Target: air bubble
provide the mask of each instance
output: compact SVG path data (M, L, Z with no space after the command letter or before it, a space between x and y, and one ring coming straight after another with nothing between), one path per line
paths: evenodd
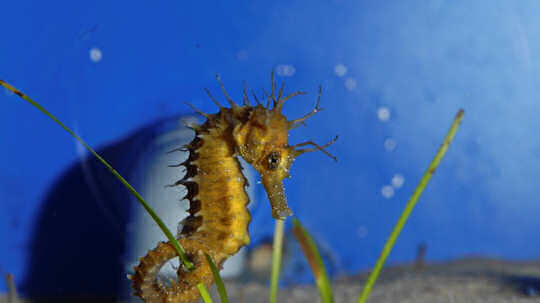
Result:
M335 74L339 77L343 77L347 72L347 67L343 64L337 64L336 66L335 64L334 70Z
M367 227L363 226L359 226L356 231L357 236L360 238L366 238L368 235L368 231Z
M102 53L100 49L95 47L93 48L91 48L89 52L90 60L96 63L101 61L102 59Z
M296 71L296 70L294 66L289 64L280 64L276 66L276 73L280 76L286 76L290 77L294 75Z
M390 113L390 109L387 107L383 107L385 106L381 107L377 110L377 116L380 121L385 122L389 120L391 115Z
M349 77L345 79L344 84L345 88L350 91L354 90L357 86L357 81L354 79Z
M394 189L393 187L389 185L386 185L382 187L381 192L382 196L387 199L389 199L393 197L394 195Z
M395 139L391 138L386 138L384 142L384 148L388 151L392 151L397 147L397 143Z
M400 174L396 174L392 177L392 181L391 182L393 187L397 189L402 187L404 183L404 177Z

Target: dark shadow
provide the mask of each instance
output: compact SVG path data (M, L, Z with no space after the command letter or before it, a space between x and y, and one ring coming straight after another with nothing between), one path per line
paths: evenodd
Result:
M138 207L133 201L129 192L107 169L92 156L87 156L82 160L77 162L61 175L48 192L37 217L30 246L29 269L21 288L22 292L28 297L36 298L87 297L113 298L118 295L122 279L126 279L122 257L124 253L126 225L129 221L131 207ZM159 121L132 133L125 138L99 149L98 152L122 175L129 181L133 178L134 169L141 153L150 141L172 125L178 128L178 116Z

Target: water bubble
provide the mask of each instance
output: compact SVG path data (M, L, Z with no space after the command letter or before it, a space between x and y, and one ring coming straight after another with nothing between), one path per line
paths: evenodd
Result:
M100 49L95 47L92 47L89 52L90 60L97 63L98 62L102 60L102 53Z
M400 174L396 174L392 177L392 181L391 182L393 187L397 189L402 187L404 183L404 177Z
M341 64L337 64L334 68L334 70L335 74L339 77L343 77L347 72L347 67L345 65Z
M296 71L295 67L293 65L287 64L280 64L276 66L276 73L280 76L287 76L289 77L294 75Z
M382 196L387 199L389 199L393 197L394 195L394 189L393 187L389 185L386 185L382 187L381 192Z
M381 107L377 110L377 116L379 120L385 122L389 120L390 118L390 111L388 107L383 107L385 106Z
M384 148L388 151L392 151L397 147L397 143L395 139L391 138L386 138L384 142Z
M363 226L359 226L356 231L357 236L360 238L366 238L368 235L368 231L367 227Z
M354 90L357 86L357 84L356 80L350 77L349 77L345 79L344 84L345 88L350 91Z

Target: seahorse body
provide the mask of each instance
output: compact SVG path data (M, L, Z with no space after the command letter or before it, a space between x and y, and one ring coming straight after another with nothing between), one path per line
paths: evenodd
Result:
M272 206L272 215L276 218L281 219L292 214L287 204L283 189L282 180L289 176L289 168L296 157L300 154L318 149L327 152L322 149L333 142L321 147L310 141L292 146L288 146L288 131L301 123L310 116L319 110L320 89L316 109L299 119L288 121L281 113L282 103L301 92L296 92L282 98L283 86L279 91L279 96L275 96L275 87L272 73L272 91L266 107L260 104L252 107L244 89L244 106L239 106L229 97L220 81L221 88L232 108L224 108L209 94L221 110L215 114L208 114L197 111L208 119L201 126L192 126L195 132L195 139L185 147L189 152L189 158L181 164L186 167L186 175L174 185L184 185L187 189L186 199L190 201L189 216L182 221L183 227L178 240L195 266L194 270L188 271L181 265L177 272L178 282L171 281L170 285L166 285L157 278L160 268L171 259L178 256L171 243L163 242L141 259L139 265L134 268L135 272L131 277L136 294L146 302L192 302L200 298L196 284L203 283L210 285L213 281L213 277L209 266L204 256L204 252L208 253L220 268L226 259L237 252L243 246L249 244L248 226L251 219L247 206L249 199L245 189L247 181L242 173L242 168L236 156L241 156L258 171ZM295 149L296 146L315 145L312 149ZM269 106L272 101L273 109Z

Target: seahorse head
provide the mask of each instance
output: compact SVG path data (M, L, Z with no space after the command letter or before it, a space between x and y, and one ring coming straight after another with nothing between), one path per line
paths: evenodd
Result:
M315 150L321 150L328 154L323 148L334 142L321 147L310 141L290 146L288 142L288 131L295 128L310 116L319 111L320 93L316 108L303 117L295 120L289 121L281 112L283 103L290 98L303 93L296 92L282 98L282 88L276 98L274 91L274 84L272 80L272 94L268 97L269 101L273 101L273 108L259 104L253 107L249 114L248 122L237 124L233 131L233 136L236 143L238 153L258 171L271 204L273 217L277 219L283 219L293 214L287 203L282 180L290 177L289 170L296 157L303 153ZM304 149L296 149L298 146L312 145L316 148Z

